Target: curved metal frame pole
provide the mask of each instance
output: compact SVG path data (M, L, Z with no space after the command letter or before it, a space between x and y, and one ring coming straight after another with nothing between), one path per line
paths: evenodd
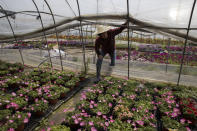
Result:
M127 0L127 28L128 42L128 80L130 77L130 46L129 41L130 43L129 34L129 0Z
M184 45L184 49L182 55L184 57L182 57L180 69L177 83L177 87L179 85L180 79L181 76L183 63L185 54L186 48L187 43L189 34L191 22L194 10L196 2L196 0L194 0L194 1L191 12L188 26L187 31L187 32Z
M13 28L9 19L8 16L7 12L5 10L6 17L7 19L13 34L13 36L16 42L17 42L17 41ZM20 44L19 47L19 51L23 65L24 65L24 61L20 47ZM4 10L2 6L0 4L0 8L3 10Z
M83 40L83 35L82 24L80 16L81 18L81 16L79 4L78 0L76 0L78 8L79 15L80 27L80 35L81 33L80 41L82 42L83 54L83 59L85 71L85 75L87 72L86 63L85 59L86 61L85 52L85 46Z
M61 57L60 47L59 40L57 30L55 26L54 30L55 28L56 39L57 37L58 46L60 58L61 68L63 72L62 56ZM52 11L49 4L48 4L47 0L44 0L44 1L49 9L53 19L54 25L56 24L53 12Z
M51 66L52 70L53 68L52 62L49 49L48 44L47 38L45 32L46 31L43 31L43 35L45 39L47 46L47 48L50 60ZM43 30L44 30L44 26L40 12L37 5L34 0L31 1L34 3L34 4L36 8L39 15L39 17L41 24Z
M168 52L166 64L166 70L165 70L167 74L168 65L169 63L168 64L170 50L169 49L171 42L171 38L169 38L168 41L168 45L167 50Z

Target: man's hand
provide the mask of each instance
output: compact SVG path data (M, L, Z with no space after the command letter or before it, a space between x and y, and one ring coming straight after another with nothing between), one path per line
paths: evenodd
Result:
M99 59L103 59L103 56L101 55L98 56Z

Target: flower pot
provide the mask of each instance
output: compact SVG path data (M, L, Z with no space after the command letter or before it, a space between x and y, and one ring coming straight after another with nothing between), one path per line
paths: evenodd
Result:
M19 125L15 130L16 131L23 131L24 129L25 124L23 123Z
M40 117L44 115L44 112L42 111L37 111L33 114L35 114L35 116Z
M61 93L60 95L60 99L62 99L66 97L68 93L68 92L64 93Z
M5 124L7 121L6 117L5 119L4 117L1 121L0 119L0 126Z
M48 100L50 104L55 105L58 101L58 99L50 99Z
M78 87L79 86L79 82L76 82L75 87Z
M81 82L85 80L85 77L79 77L79 78Z

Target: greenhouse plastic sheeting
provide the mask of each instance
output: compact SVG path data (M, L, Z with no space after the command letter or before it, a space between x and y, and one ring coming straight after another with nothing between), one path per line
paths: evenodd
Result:
M194 2L194 0L161 0L129 0L129 13L133 18L158 26L166 27L187 28L188 26L190 16L192 7ZM41 29L41 25L36 8L32 0L1 0L0 3L1 7L5 10L15 12L15 19L9 17L9 19L16 35L28 33ZM79 9L82 16L107 14L120 15L127 15L127 0L78 0L79 4ZM55 17L55 22L58 23L64 20L72 18L79 16L79 13L77 4L77 0L47 0L48 3ZM48 27L54 24L50 11L46 3L42 0L34 0L37 5L41 15L44 25L44 27ZM0 37L2 41L4 36L13 36L7 20L4 16L3 11L1 9L0 18L1 16L0 22L1 26L0 27ZM191 24L191 28L197 28L197 9L194 9L193 17ZM197 33L197 30L192 30L190 33L191 36L195 37ZM110 18L102 20L104 22L111 22ZM185 33L185 30L179 30L177 31ZM121 19L122 23L126 20L125 19ZM97 21L96 17L93 21Z

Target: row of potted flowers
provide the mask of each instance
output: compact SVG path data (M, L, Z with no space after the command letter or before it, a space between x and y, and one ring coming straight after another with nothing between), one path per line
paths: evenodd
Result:
M168 129L172 129L189 130L192 125L191 121L187 117L186 119L183 112L180 108L180 105L176 98L179 98L178 95L173 95L172 89L177 88L177 87L164 84L156 84L156 85L148 83L143 84L137 81L131 80L128 81L120 79L107 77L104 81L99 82L99 83L88 90L88 92L82 94L80 103L76 107L74 111L68 114L63 124L73 129L80 130L113 130L117 129L134 130L156 130L158 119L156 116L156 111L159 109L161 112L160 121L162 121L164 128ZM175 91L180 93L182 91Z
M80 80L79 78L83 77L83 75L78 75L72 72L69 72L49 71L42 69L35 69L32 71L21 72L16 74L8 75L1 77L0 90L0 123L1 127L0 130L4 131L8 130L12 131L15 130L24 129L24 123L28 123L30 116L34 117L43 115L48 109L50 104L56 104L58 100L66 97L70 91L78 87ZM25 116L28 114L28 117Z

